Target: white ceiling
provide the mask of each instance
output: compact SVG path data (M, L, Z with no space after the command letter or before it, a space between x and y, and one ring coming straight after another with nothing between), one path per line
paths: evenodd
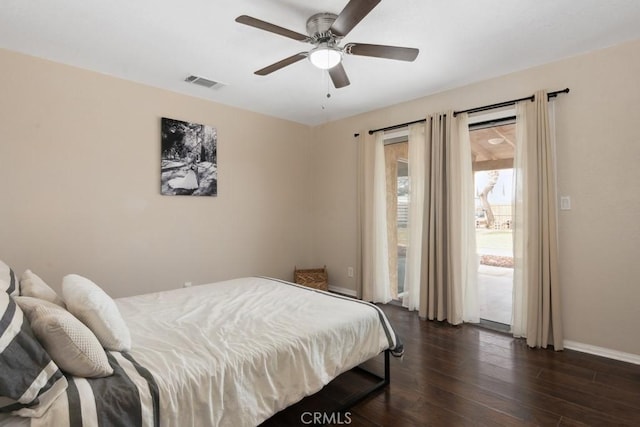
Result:
M310 125L314 125L345 117L626 41L640 38L640 0L384 0L342 41L413 47L421 49L417 60L412 63L367 57L345 56L343 63L351 82L350 86L338 90L333 88L326 72L320 71L304 60L264 77L253 75L255 71L312 46L237 23L233 20L243 13L304 34L307 17L319 12L339 13L349 0L180 0L54 0L2 0L0 4L0 47L142 83ZM184 79L191 73L226 84L219 89L209 89L185 83Z

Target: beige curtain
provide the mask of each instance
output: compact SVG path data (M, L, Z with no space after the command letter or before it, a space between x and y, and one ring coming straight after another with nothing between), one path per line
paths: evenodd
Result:
M355 274L357 298L363 299L364 295L363 276L364 278L364 266L366 263L364 259L365 234L367 218L364 216L367 211L366 194L371 191L368 187L372 185L372 179L370 180L368 175L373 173L371 168L365 168L367 161L365 147L365 137L361 134L356 134L357 154L357 171L356 175L357 179L356 228L357 233L356 256L356 265Z
M453 239L459 239L457 216L452 213L461 207L454 198L454 180L459 179L453 174L457 167L453 163L459 161L452 150L453 145L458 143L458 129L452 110L445 113L428 115L425 125L425 185L422 250L421 281L419 315L430 320L446 320L452 324L463 323L463 297L459 258L460 242Z
M358 137L358 254L359 264L358 269L359 297L367 301L387 303L392 299L389 276L387 227L386 212L386 179L384 157L384 135L380 132L372 136Z
M557 230L554 152L549 122L549 112L547 94L544 90L535 93L535 102L523 101L517 104L516 125L517 143L514 165L515 170L514 243L515 268L514 273L514 299L512 321L512 331L515 336L526 337L528 346L546 348L548 344L553 344L555 350L563 350L563 341L557 248Z

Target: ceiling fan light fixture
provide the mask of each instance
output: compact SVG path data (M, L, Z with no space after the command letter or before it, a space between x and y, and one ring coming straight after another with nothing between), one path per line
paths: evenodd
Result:
M309 59L312 64L318 68L325 70L330 69L334 67L340 63L342 58L342 53L339 49L335 48L325 45L320 45L309 52Z

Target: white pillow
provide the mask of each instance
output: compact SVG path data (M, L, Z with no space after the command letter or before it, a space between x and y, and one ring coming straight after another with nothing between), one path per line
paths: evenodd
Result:
M54 290L50 287L38 276L29 270L26 270L22 275L20 279L20 289L21 295L31 297L37 298L51 302L63 308L66 308L64 301L60 298Z
M99 341L87 327L70 313L56 305L43 300L30 297L15 297L16 301L26 314L34 334L55 363L64 371L77 377L98 378L113 375L113 370L109 363L107 356Z
M114 301L97 285L90 280L79 275L71 274L64 277L62 283L63 298L69 311L91 329L105 349L117 351L129 351L131 347L131 339L129 330Z

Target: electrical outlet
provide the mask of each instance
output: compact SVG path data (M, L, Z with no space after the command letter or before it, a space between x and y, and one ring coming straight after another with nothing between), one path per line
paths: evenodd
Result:
M188 281L184 283L183 287L188 288L186 287L190 287L192 286L192 282Z
M347 272L348 277L354 277L354 271L353 267L348 267Z

